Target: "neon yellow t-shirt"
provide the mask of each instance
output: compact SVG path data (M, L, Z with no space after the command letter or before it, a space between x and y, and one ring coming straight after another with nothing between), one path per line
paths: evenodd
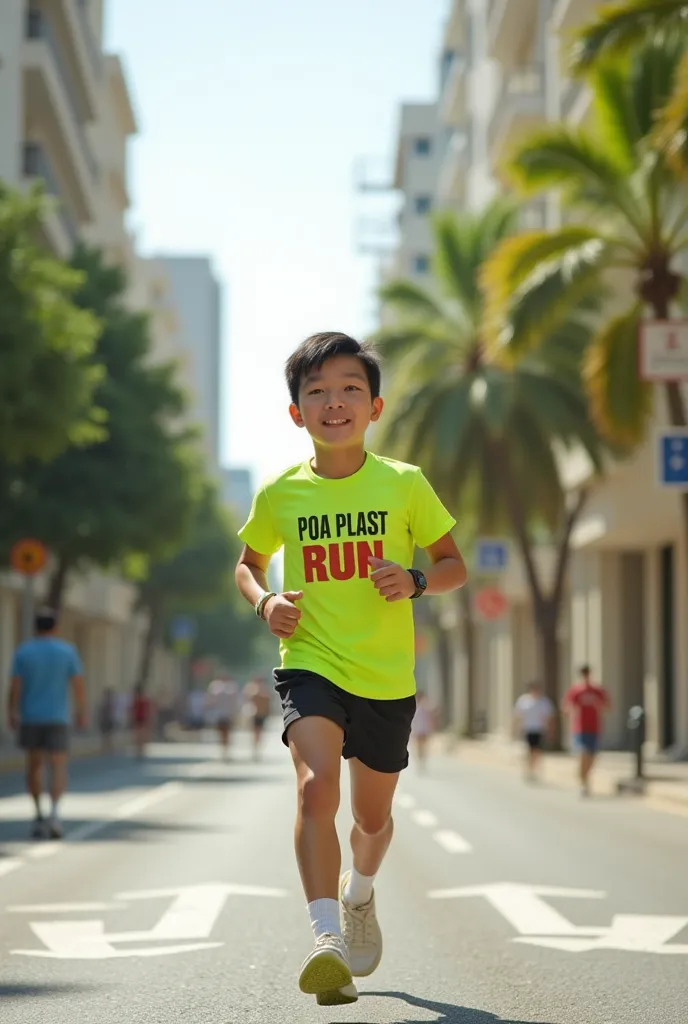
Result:
M266 484L256 494L250 516L238 535L248 546L262 555L273 555L284 545L284 591L304 591L304 598L297 604L303 614L292 637L280 643L282 667L307 669L323 676L347 692L373 699L398 699L415 694L412 601L386 602L370 581L370 555L411 567L415 545L427 549L456 525L419 468L369 453L358 473L340 480L317 477L309 463L297 465Z

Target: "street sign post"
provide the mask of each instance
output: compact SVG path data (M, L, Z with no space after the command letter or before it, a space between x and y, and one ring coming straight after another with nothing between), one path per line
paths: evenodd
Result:
M688 319L681 320L650 320L642 322L639 329L639 376L646 381L662 382L688 380Z
M485 620L492 621L499 619L506 613L509 604L508 599L504 592L497 587L493 586L489 587L484 587L478 590L475 596L475 606L479 616Z
M507 539L493 538L479 538L475 545L474 562L475 572L483 574L502 574L508 569L509 561L509 543Z
M673 427L659 431L657 437L657 481L659 486L688 492L688 428Z
M35 597L34 586L34 577L45 567L48 556L47 550L41 542L32 538L24 538L15 543L10 550L10 566L24 577L24 587L22 597L21 622L21 637L24 642L32 636Z

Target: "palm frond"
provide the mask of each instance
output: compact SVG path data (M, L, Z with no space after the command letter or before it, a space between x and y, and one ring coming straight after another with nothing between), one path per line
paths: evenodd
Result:
M635 305L630 311L605 323L593 340L584 362L584 379L590 398L592 416L602 435L612 443L625 447L636 446L643 439L652 410L652 386L640 380L637 363L638 331L642 315L642 305Z
M393 307L395 311L414 322L426 319L441 319L445 312L430 291L411 281L400 279L387 282L379 291L379 296L382 302Z
M604 6L595 19L581 29L571 49L571 64L575 72L584 73L604 57L626 54L645 40L648 36L660 31L668 32L685 27L686 5L685 0L624 0L624 2L611 3Z
M596 136L605 149L612 152L615 165L625 168L627 174L631 174L637 165L637 146L641 143L644 133L641 129L629 87L627 68L616 62L602 64L596 71L593 80L593 93L596 117Z
M688 49L685 51L675 74L674 89L668 101L658 115L654 139L656 145L665 152L667 161L674 171L683 178L688 177Z
M589 183L612 195L624 184L625 164L614 160L604 145L581 130L559 125L534 132L528 139L517 148L511 162L510 169L517 183L528 192L556 188L578 187L583 183Z

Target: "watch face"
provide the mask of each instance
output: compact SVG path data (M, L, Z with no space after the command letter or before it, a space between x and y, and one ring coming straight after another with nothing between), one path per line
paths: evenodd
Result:
M417 571L417 575L416 577L417 581L417 585L423 589L426 589L427 585L427 580L425 576L421 571Z

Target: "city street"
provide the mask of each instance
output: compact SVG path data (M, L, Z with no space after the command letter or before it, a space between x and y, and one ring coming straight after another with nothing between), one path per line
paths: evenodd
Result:
M219 764L212 744L157 745L143 766L124 758L75 763L72 794L63 805L68 834L64 843L26 843L28 805L16 776L0 779L0 995L3 1024L27 1024L51 1018L55 1024L81 1018L101 1024L144 1022L299 1022L511 1024L685 1024L688 999L688 889L685 882L688 819L605 798L582 801L576 794L527 786L503 772L438 758L423 778L412 768L404 776L397 800L397 837L378 884L379 910L386 937L386 953L377 975L361 981L357 1005L323 1010L297 990L296 977L311 938L290 845L294 799L288 758L272 731L263 763L254 766L242 736L230 765ZM342 811L343 834L350 818Z

